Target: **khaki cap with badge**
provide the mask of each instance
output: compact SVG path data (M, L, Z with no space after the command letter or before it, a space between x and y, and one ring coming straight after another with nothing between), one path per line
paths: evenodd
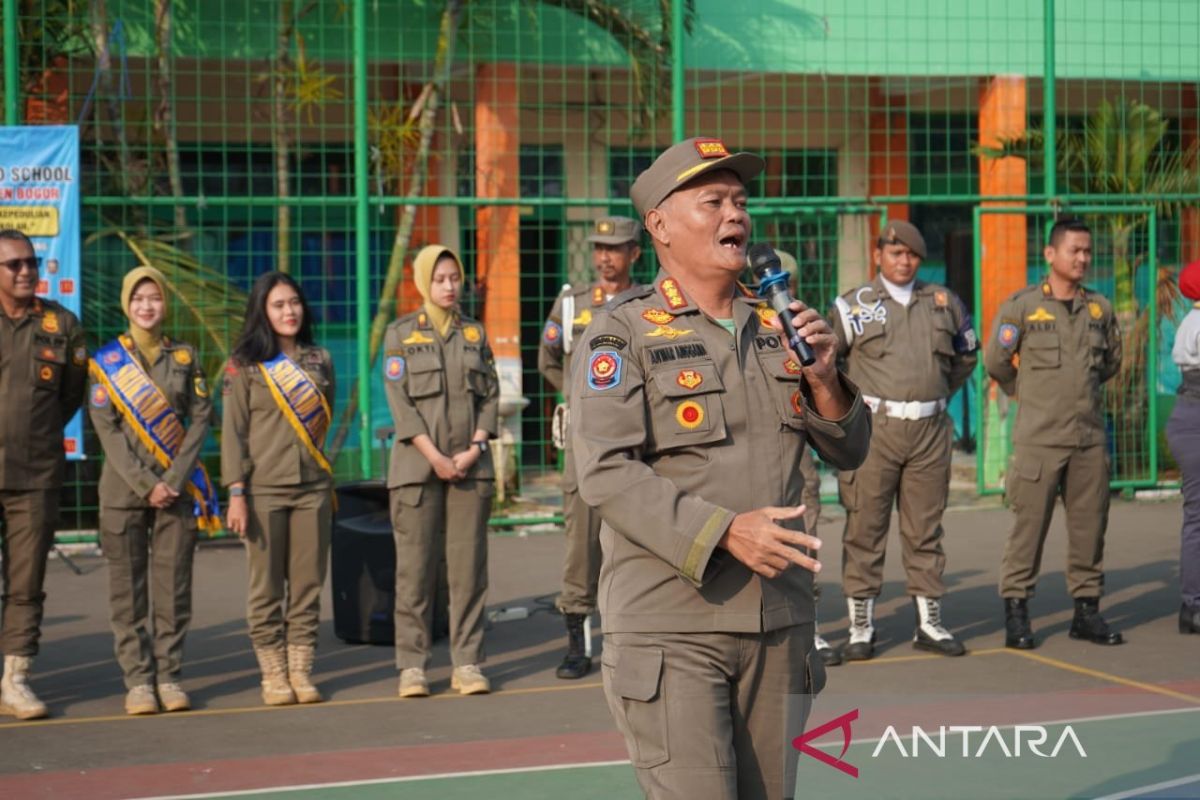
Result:
M901 220L889 220L887 224L881 231L879 237L880 246L890 244L901 244L908 247L915 254L922 259L926 258L926 246L924 238L915 226L908 222Z
M641 236L642 228L639 222L631 218L620 216L607 216L597 219L594 223L593 228L587 239L589 243L612 245L618 245L630 242L638 243Z
M730 153L721 139L708 137L695 137L677 143L660 154L650 167L640 174L631 188L631 198L638 213L643 217L671 194L699 176L718 170L730 170L737 174L743 184L747 184L761 173L764 167L763 158L748 152Z

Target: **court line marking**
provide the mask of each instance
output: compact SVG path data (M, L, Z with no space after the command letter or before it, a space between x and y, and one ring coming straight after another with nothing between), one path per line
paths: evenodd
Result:
M239 791L232 791L179 795L161 795L136 797L132 800L203 800L207 798L224 798L286 792L355 787L360 786L411 782L427 780L453 779L510 774L544 772L596 767L604 767L630 765L630 760L616 760L614 761L580 762L568 764L510 768L387 778L263 788Z
M1064 670L1157 694L1185 701L1200 706L1200 696L1180 692L1153 684L1135 680L1110 673L1081 666L1055 658L1020 650L1010 650L1012 654Z
M931 653L905 656L895 656L869 659L858 661L846 661L842 663L851 666L860 666L872 665L881 663L886 664L919 661L946 660L946 656ZM990 648L979 650L968 650L965 656L980 656L993 655L1007 652L1007 648Z
M126 714L58 718L0 723L0 730L43 727L47 726L115 722L176 720L204 716L216 716L266 712L290 712L303 709L316 711L321 709L393 702L418 703L424 700L429 701L466 699L459 694L449 691L418 700L395 696L334 700L329 700L315 704L295 704L287 706L257 706L192 710L187 712L163 713L153 715L131 716ZM529 687L491 692L492 696L503 697L602 688L601 682L560 686Z
M1135 788L1130 790L1098 798L1094 800L1124 800L1131 798L1138 797L1151 792L1182 786L1194 782L1200 781L1200 772L1192 775L1181 778Z

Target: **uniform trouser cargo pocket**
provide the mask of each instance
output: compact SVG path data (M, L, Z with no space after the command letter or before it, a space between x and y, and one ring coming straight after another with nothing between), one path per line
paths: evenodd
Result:
M633 766L642 769L652 768L668 761L669 755L666 706L660 691L663 670L664 652L658 648L643 648L617 647L606 641L602 661L602 671L610 708L626 741Z

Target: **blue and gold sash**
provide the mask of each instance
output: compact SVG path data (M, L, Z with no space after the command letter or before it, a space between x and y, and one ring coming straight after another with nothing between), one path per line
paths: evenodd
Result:
M281 352L274 358L259 364L275 402L310 454L320 467L332 475L332 467L322 452L324 440L330 425L332 415L328 401L307 374L293 361Z
M150 451L163 469L169 469L183 442L186 432L183 424L165 396L133 355L133 341L126 335L122 335L99 349L89 363L89 372L96 381L105 387L115 407L146 449ZM194 500L193 510L199 529L207 531L221 530L220 513L217 493L202 463L198 460L185 488Z

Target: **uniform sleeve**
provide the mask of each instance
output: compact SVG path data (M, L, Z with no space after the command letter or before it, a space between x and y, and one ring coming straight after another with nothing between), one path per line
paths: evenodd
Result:
M1109 306L1108 313L1107 346L1104 361L1099 377L1101 383L1106 382L1116 375L1120 368L1123 355L1123 343L1119 324Z
M250 381L247 371L254 366L238 366L232 363L227 367L223 383L223 410L221 444L221 482L225 486L248 480L253 470L253 463L249 450L250 397Z
M395 431L395 440L400 441L410 440L419 435L429 433L426 424L406 390L407 375L402 348L400 342L399 327L393 324L386 331L384 345L384 378L385 392Z
M198 358L193 357L191 362L192 368L189 378L189 392L188 427L183 441L171 467L163 474L162 480L177 492L182 492L195 466L211 425L213 411L211 393Z
M973 372L978 361L978 339L974 328L972 316L961 299L956 295L952 295L957 322L956 333L953 339L955 354L952 360L949 378L949 387L951 396L965 384Z
M485 333L481 345L481 351L488 373L487 392L481 400L476 413L476 428L486 431L491 439L498 435L499 417L499 383L493 355Z
M647 436L645 378L641 367L624 347L577 352L572 372L570 398L573 409L571 429L579 491L586 503L598 509L602 518L619 534L672 566L685 579L697 587L717 571L708 569L716 545L735 517L733 512L680 489L671 481L657 474L641 458ZM590 334L611 334L626 342L635 341L627 327L607 313L594 319ZM613 377L603 384L596 379L598 359L604 359L604 373Z
M846 300L840 296L835 299L834 304L827 315L828 319L837 339L837 348L836 353L839 359L844 359L848 354L852 340L852 330L848 327L849 321L850 308Z
M159 480L157 473L143 462L134 449L123 429L120 414L111 398L99 407L94 400L88 405L89 417L100 441L106 461L122 478L139 497L148 497ZM97 396L94 391L97 384L93 383L93 397Z
M838 376L843 389L852 399L850 408L842 418L833 420L821 416L814 408L810 386L806 378L802 377L800 381L801 403L804 409L805 428L808 440L825 462L839 470L853 470L861 466L867 455L871 436L871 417L858 387L839 370Z
M1015 300L1010 298L1003 303L996 316L992 331L985 344L984 353L985 368L990 376L997 381L1005 392L1010 395L1014 394L1017 369L1013 362L1013 356L1019 353L1022 336L1021 319Z
M76 323L72 328L68 338L65 371L60 394L60 398L63 420L69 420L81 406L87 384L87 366L85 333L81 325Z
M564 392L563 354L562 295L555 300L551 313L544 326L538 351L538 370L553 387L557 391Z

